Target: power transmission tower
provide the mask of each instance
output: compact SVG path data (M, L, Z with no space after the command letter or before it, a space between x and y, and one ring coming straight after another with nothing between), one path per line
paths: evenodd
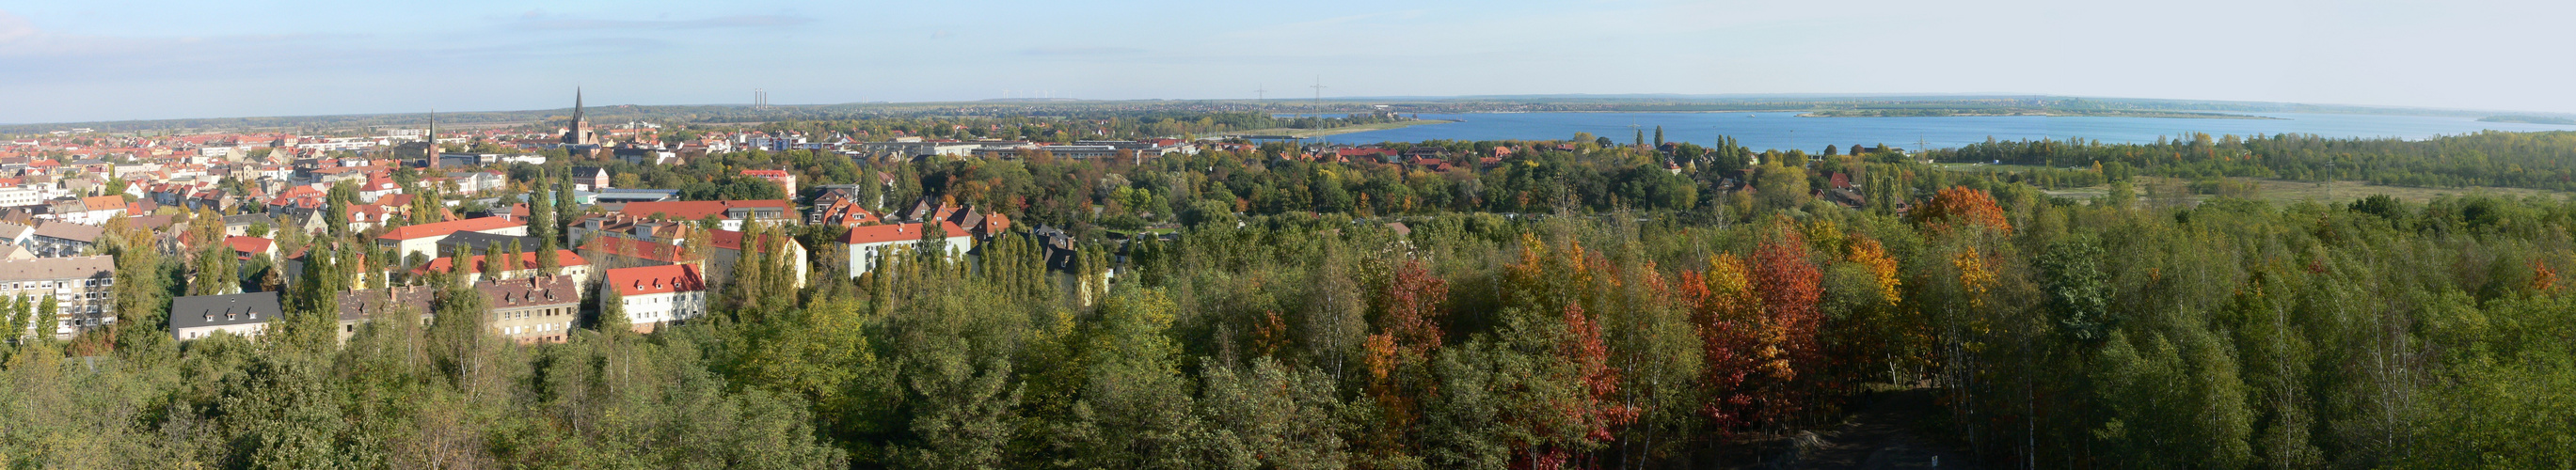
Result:
M1314 100L1310 107L1315 109L1317 118L1320 126L1321 113L1320 102L1320 94L1323 89L1327 87L1320 84L1320 75L1317 75L1315 85L1310 86L1315 90ZM1323 137L1319 131L1316 137L1320 142Z

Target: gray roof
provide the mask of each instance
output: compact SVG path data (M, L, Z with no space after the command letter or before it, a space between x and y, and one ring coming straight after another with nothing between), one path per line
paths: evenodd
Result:
M487 251L496 245L506 251L513 241L519 242L522 250L532 252L539 248L541 240L535 237L529 237L459 231L436 243L439 253L449 253L453 246L464 245L473 248L477 254Z
M270 223L274 226L274 219L267 214L261 213L255 214L243 214L223 216L222 219L226 225L248 225L258 223Z
M71 279L113 279L115 268L113 257L101 255L35 259L31 260L0 260L0 282Z
M577 284L571 276L558 275L478 282L474 287L487 297L488 307L496 311L538 307L549 307L578 304L581 299L577 289Z
M283 312L276 291L238 294L179 297L174 299L169 315L170 328L174 331L187 328L265 323L275 319Z
M343 292L338 295L339 317L340 321L363 321L373 316L402 311L425 317L431 313L431 301L434 296L434 288L427 286L408 286L385 289L372 289Z
M89 225L60 221L43 221L36 229L35 235L60 239L87 242L93 242L104 232L104 226Z

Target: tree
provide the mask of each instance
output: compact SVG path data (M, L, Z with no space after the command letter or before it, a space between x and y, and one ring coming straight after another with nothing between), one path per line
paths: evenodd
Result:
M2104 339L2109 331L2117 326L2117 320L2110 317L2109 276L2102 266L2103 253L2098 238L2085 234L2061 239L2053 243L2036 264L2044 276L2043 286L2048 292L2049 308L2057 314L2057 326L2073 339L2087 343Z
M1981 226L2001 232L2011 232L2013 227L2004 212L1987 192L1960 186L1954 186L1940 191L1935 196L1913 211L1910 215L1917 223L1948 226Z
M529 211L528 222L532 236L548 240L557 238L556 232L563 229L556 221L556 212L552 199L556 197L554 188L549 187L550 180L543 168L538 168L535 179L527 182L529 189L529 200L527 204ZM569 197L568 193L561 197Z
M596 288L598 300L597 315L593 322L593 329L604 332L632 332L633 325L625 310L621 291L612 285L601 285Z
M505 262L505 254L500 246L496 244L486 245L476 267L479 268L482 280L496 282L502 279L506 271ZM469 260L461 258L456 261L462 263Z

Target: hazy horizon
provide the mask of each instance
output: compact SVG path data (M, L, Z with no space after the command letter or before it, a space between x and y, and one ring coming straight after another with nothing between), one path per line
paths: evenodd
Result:
M550 2L544 6L469 0L402 15L302 1L247 5L110 0L0 6L0 56L18 69L0 79L0 123L36 123L230 117L371 114L440 110L534 110L568 106L572 87L585 88L593 105L747 104L754 89L766 89L773 104L966 101L1047 96L1099 100L1194 99L1311 98L1319 75L1325 97L1673 94L1945 95L1996 94L2267 102L2560 113L2576 112L2576 97L2553 80L2576 70L2546 49L2565 42L2552 23L2576 5L2496 1L2435 4L2191 1L2132 6L1993 1L1958 6L1867 0L1761 5L1615 0L1566 5L1476 2L1325 2L1288 8L1147 1L1078 4L987 2L855 4Z

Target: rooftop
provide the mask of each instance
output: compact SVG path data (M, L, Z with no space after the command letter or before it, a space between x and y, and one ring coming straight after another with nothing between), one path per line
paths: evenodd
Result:
M0 282L38 280L81 279L112 279L115 268L113 257L101 255L35 259L29 260L0 260Z
M480 218L399 227L387 231L378 238L382 240L407 240L448 235L458 232L479 232L517 226L525 226L524 222L502 217L484 217Z
M647 295L687 291L703 291L705 287L702 278L693 264L672 265L626 268L607 270L604 275L607 284L617 289L620 295L627 296Z
M168 318L172 330L199 327L264 323L277 318L282 311L277 292L257 292L238 294L178 297L174 299Z

